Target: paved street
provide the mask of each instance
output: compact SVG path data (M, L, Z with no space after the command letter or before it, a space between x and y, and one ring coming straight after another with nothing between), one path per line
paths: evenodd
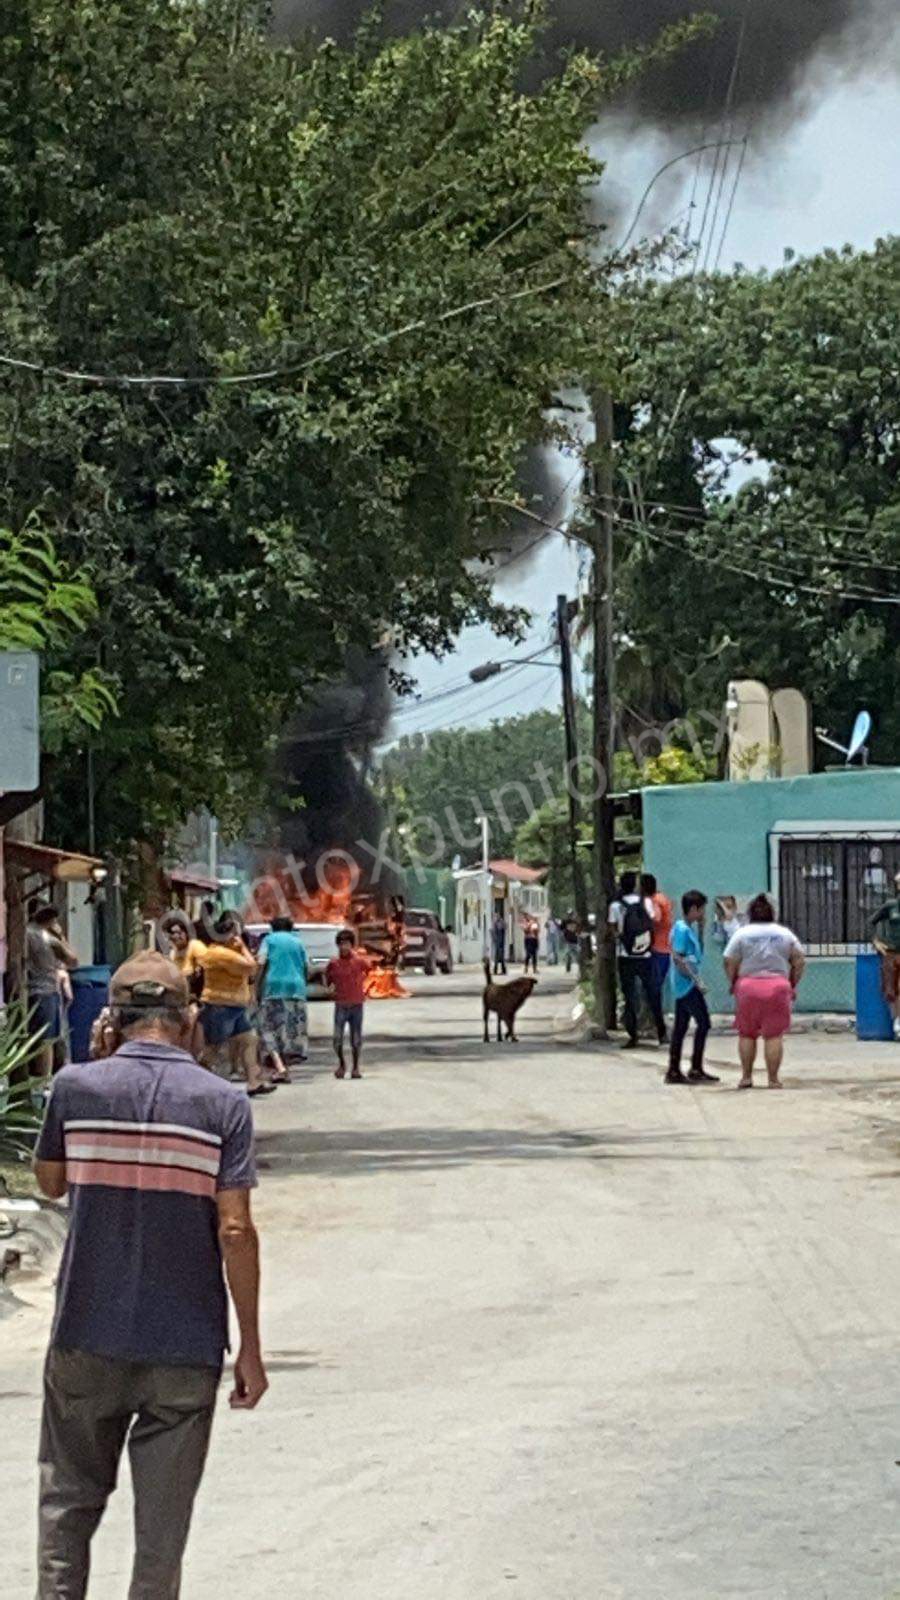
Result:
M900 1050L813 1034L790 1043L784 1094L664 1089L656 1050L629 1056L573 1044L566 1032L572 998L561 979L547 979L523 1018L519 1048L481 1044L477 974L413 981L415 1000L369 1007L368 1077L361 1084L334 1082L325 1045L330 1007L315 1007L315 1058L300 1080L258 1108L266 1336L273 1389L255 1416L221 1414L189 1552L184 1600L498 1600L722 1600L885 1600L900 1592L900 1360L900 1234L896 1222L900 1160ZM0 1322L0 1415L3 1425L4 1600L29 1600L40 1351L49 1300L44 1288L21 1286L31 1306ZM98 1538L93 1600L118 1600L125 1594L130 1506L121 1495ZM733 1039L715 1038L710 1053L736 1082Z

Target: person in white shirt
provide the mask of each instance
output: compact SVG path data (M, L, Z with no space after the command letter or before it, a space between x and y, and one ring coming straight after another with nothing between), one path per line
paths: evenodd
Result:
M655 924L653 905L637 892L637 874L630 871L621 875L619 896L609 906L609 922L616 927L618 973L624 1001L624 1025L628 1037L623 1048L636 1048L638 1044L638 1011L639 989L643 988L660 1043L667 1043L668 1035L661 1005L661 1000L655 965L652 959L652 943Z
M753 1072L759 1037L763 1040L769 1087L776 1090L782 1087L779 1075L783 1057L783 1036L790 1030L793 1000L805 966L805 958L800 941L790 929L777 923L773 904L768 895L760 893L750 904L747 924L734 933L724 952L725 969L736 1000L736 1015L742 1076L738 1089L753 1088Z

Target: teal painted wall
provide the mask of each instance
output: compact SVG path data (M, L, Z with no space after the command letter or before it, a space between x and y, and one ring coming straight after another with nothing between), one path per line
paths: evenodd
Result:
M708 936L716 894L750 895L770 888L770 834L777 823L785 822L823 823L823 830L841 823L878 823L900 827L900 767L842 771L764 782L714 783L644 789L644 867L657 876L662 889L678 903L683 892L697 887L710 897L704 976L712 1010L731 1011L732 1004L722 969L721 948ZM812 957L798 997L798 1010L854 1011L854 958Z

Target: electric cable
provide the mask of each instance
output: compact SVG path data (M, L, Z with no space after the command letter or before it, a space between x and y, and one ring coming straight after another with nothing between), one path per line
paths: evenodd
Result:
M0 354L0 365L39 376L116 388L149 388L153 387L196 388L232 387L272 382L305 374L314 368L340 358L383 346L411 333L430 330L472 312L493 306L549 293L564 286L570 281L568 277L560 277L547 283L483 297L449 309L432 317L419 318L357 344L348 344L319 353L300 362L244 374L194 376L168 375L132 375L90 372Z
M566 496L577 477L583 476L585 470L584 461L580 459L575 469L560 489L547 509L547 520L548 526L521 550L511 555L506 560L492 564L494 572L501 571L508 567L516 564L527 557L535 548L551 536L553 529L548 525L557 507ZM488 502L502 504L513 510L512 504L508 502Z
M433 695L424 696L419 699L399 702L392 713L394 717L413 715L419 711L452 698L478 692L484 685L473 682L467 673L465 682L460 682L459 686L436 691ZM542 654L549 646L545 642L530 655L516 662L517 667L526 666Z
M717 252L713 268L714 273L718 273L733 214L737 195L747 158L750 138L749 131L743 138L741 154L738 162L734 181Z
M742 61L750 8L750 0L748 0L742 19L736 47L735 56L727 91L721 126L726 135L722 143L723 160L721 164L721 172L704 260L704 273L708 270L730 160L730 146L735 142L731 137L734 125L733 112L734 99ZM718 156L714 168L711 188L715 193L719 163Z
M804 590L821 598L840 599L890 605L900 605L900 596L886 594L880 591L870 590L864 592L830 589L773 577L771 581L780 587L796 590ZM706 558L682 542L681 536L685 530L670 532L670 548L681 550L699 560L707 559L708 564L721 566L745 576L757 578L761 575L758 570L740 568L731 561L720 561L715 558ZM613 518L621 527L632 529L651 538L662 542L666 539L663 530L650 528L648 524L624 517L614 511ZM550 525L548 532L556 532L588 548L593 548L593 542L567 528ZM526 512L537 521L543 521L537 513ZM767 559L763 553L757 553L762 560Z
M633 236L644 207L655 184L667 171L682 161L709 149L721 150L723 144L740 142L720 139L689 148L672 158L659 168L646 187L627 233L608 259L615 260L625 249Z
M862 557L838 553L830 554L818 548L808 547L804 551L801 546L801 552L815 559L869 569L873 567L883 570L900 572L900 564L884 562L879 559L867 560ZM662 510L686 520L709 523L709 515L703 509L673 502L645 498L643 503L649 507ZM814 530L824 533L842 533L855 537L869 537L877 530L835 522L821 522L804 519L803 530ZM799 530L792 529L789 537L794 537Z
M823 588L790 577L784 578L760 568L746 568L729 557L722 559L707 553L700 552L677 536L667 536L663 531L616 516L618 526L634 529L650 540L704 564L721 568L735 574L790 592L805 592L821 599L859 602L869 604L900 606L900 596L883 594L876 591L854 591Z

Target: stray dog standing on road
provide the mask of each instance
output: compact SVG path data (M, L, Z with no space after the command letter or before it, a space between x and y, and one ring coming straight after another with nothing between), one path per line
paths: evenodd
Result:
M489 1042L489 1014L494 1011L497 1016L497 1041L502 1042L502 1027L505 1023L507 1040L517 1042L515 1027L516 1015L533 991L538 980L535 976L517 978L507 983L499 984L493 981L489 962L485 958L484 967L486 983L483 993L484 1042Z

